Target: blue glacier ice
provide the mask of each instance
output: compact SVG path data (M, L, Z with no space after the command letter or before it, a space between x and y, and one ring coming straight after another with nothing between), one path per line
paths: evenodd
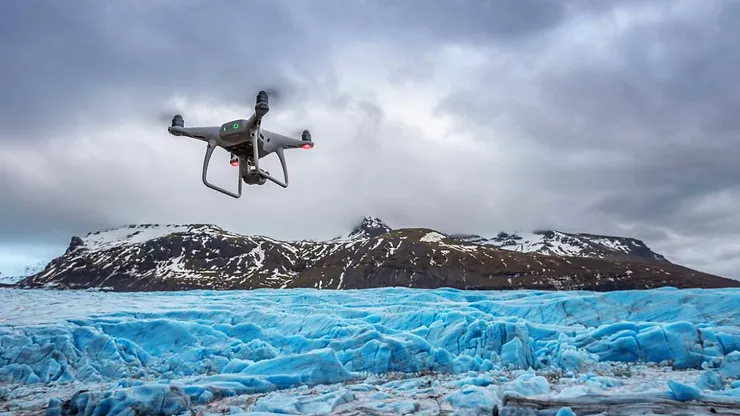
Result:
M561 407L555 415L556 416L576 416L576 415L570 407Z
M651 363L679 370L696 370L705 372L692 386L678 380L662 384L665 395L687 400L710 394L728 400L740 399L733 389L740 377L740 289L692 290L663 289L615 292L479 291L386 288L380 289L331 291L313 289L136 293L0 289L0 384L11 387L11 396L21 394L20 387L45 386L56 389L79 382L99 387L46 397L50 414L65 414L61 409L73 407L111 415L135 408L175 415L194 406L245 395L344 383L346 389L327 392L310 399L302 397L263 399L253 410L258 412L330 413L363 391L346 383L360 383L372 374L456 374L460 377L440 388L454 389L445 402L454 408L488 410L501 402L502 394L543 395L554 394L549 381L535 371L555 371L578 385L569 391L620 388L621 380L590 374L605 363ZM382 387L399 392L431 388L411 380ZM372 402L380 408L419 408L413 401L388 403L378 398Z

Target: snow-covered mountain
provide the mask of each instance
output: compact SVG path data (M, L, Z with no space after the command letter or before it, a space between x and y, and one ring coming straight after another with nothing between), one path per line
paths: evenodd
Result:
M661 261L667 261L665 257L652 251L644 242L633 238L606 236L582 233L575 234L549 230L545 231L537 231L525 233L521 232L511 233L502 232L491 238L487 238L475 235L457 235L456 237L464 241L488 245L508 250L526 253L535 253L560 256L607 258L619 257Z
M527 235L500 234L495 237L449 235L425 228L392 229L378 218L366 217L349 234L327 241L280 241L267 237L236 234L210 224L170 225L142 224L91 233L84 237L73 237L69 249L39 273L18 282L21 287L51 286L73 288L109 288L115 290L237 289L305 287L324 289L345 289L394 286L429 288L450 287L469 289L503 289L514 288L607 290L666 286L687 287L717 287L740 286L740 282L703 273L673 264L638 240L585 234L568 234L555 231L538 232Z

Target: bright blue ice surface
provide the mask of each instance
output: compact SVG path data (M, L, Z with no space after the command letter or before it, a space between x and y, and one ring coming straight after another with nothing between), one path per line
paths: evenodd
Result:
M228 397L352 381L360 384L369 374L433 372L461 374L447 400L453 408L474 408L486 412L500 399L486 386L506 383L506 389L526 395L548 394L551 386L544 377L520 371L514 380L496 377L495 370L557 370L576 378L601 362L657 363L674 368L706 370L694 387L675 380L665 384L665 393L676 400L695 400L705 395L740 401L740 289L692 290L665 289L611 292L476 291L388 288L384 289L337 291L301 290L209 291L145 293L68 292L43 290L0 290L0 384L0 397L19 386L58 385L66 383L102 383L106 388L46 399L50 414L62 414L62 401L104 415L124 414L137 407L153 414L181 414L194 405L203 405ZM254 412L329 414L334 407L352 400L356 391L340 387L309 399L268 396L254 407ZM390 412L413 410L411 402L395 402ZM391 389L419 388L398 382ZM558 415L572 415L571 409L562 408ZM608 388L609 378L597 381ZM381 408L392 404L377 402Z

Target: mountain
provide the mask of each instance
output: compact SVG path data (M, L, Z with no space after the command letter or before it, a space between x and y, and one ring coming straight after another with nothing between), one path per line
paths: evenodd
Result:
M464 241L496 247L503 249L527 253L535 253L560 256L571 256L582 257L636 259L667 261L664 256L654 252L642 241L632 238L609 236L604 236L582 233L574 234L555 231L536 231L531 233L510 233L502 232L492 238L486 238L475 235L456 235L456 237Z
M82 238L74 236L66 252L48 264L44 270L19 282L18 287L97 288L121 291L138 291L200 289L240 289L305 287L323 289L351 289L390 286L427 288L448 287L467 289L509 289L520 288L570 290L604 290L652 288L661 286L688 287L740 287L740 282L696 271L671 263L639 241L627 238L543 231L526 235L502 233L492 238L468 235L448 235L426 228L391 229L378 218L366 217L349 234L326 241L280 241L268 237L240 235L210 224L170 225L144 224L91 233Z

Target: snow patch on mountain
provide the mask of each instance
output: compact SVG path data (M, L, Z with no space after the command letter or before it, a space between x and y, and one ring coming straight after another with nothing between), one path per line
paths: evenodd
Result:
M577 240L571 238L565 234L556 231L550 232L521 232L509 234L507 238L501 239L490 239L484 243L502 248L520 252L531 253L536 253L552 255L577 256L583 252L583 245L578 244Z
M187 224L183 225L171 224L142 224L138 225L129 225L96 232L91 232L81 239L81 247L91 251L96 251L105 250L117 246L127 246L141 244L153 240L159 239L175 233L224 233L224 230L214 225L203 225Z
M430 232L423 236L420 240L420 241L427 242L438 242L445 238L445 236L444 235L437 232Z

